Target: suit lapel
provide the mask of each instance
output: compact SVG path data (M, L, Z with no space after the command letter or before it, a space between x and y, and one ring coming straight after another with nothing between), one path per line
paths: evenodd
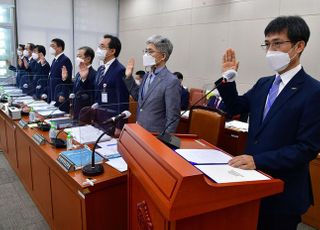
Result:
M274 115L279 112L286 102L291 98L298 92L299 92L301 88L304 81L304 71L300 70L289 82L284 88L278 96L271 107L265 118L262 122L260 127L259 128L256 133L257 136L269 122ZM264 111L264 107L265 103L261 103L263 104L263 108L260 114L261 114L260 119L262 119L262 115ZM270 89L270 85L268 83L269 87ZM272 84L273 80L271 83Z
M156 87L159 86L161 81L163 81L165 76L167 72L166 68L164 69L156 76L155 77L155 78L150 85L147 92L141 101L141 103L140 107L144 106L143 105L147 100L154 92L153 92ZM146 80L146 78L145 77L143 84L143 86Z

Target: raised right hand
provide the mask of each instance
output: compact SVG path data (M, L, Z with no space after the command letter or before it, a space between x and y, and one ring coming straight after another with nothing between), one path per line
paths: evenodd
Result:
M223 56L222 63L222 73L223 73L228 70L233 69L237 71L239 66L239 61L236 60L236 58L235 51L233 49L229 48L229 50L228 48Z
M128 61L128 65L127 63L125 74L127 79L128 78L131 77L133 73L135 62L136 61L132 58L131 57Z

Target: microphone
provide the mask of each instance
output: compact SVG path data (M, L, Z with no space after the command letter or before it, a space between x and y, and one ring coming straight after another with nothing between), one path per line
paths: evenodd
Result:
M166 132L167 129L187 112L187 110L186 110L175 119L168 124L164 129L157 137L160 141L167 145L168 147L176 149L181 147L180 146L181 140L177 137ZM234 81L234 80L237 76L237 72L235 70L231 69L226 71L222 74L222 77L215 82L213 88L197 101L192 105L191 104L190 110L201 101L205 98L212 92L220 86L221 84Z
M71 93L69 96L69 102L70 100L69 108L70 106L69 111L70 117L73 121L74 116L74 112L73 108L74 100L76 96L74 93Z
M131 116L131 112L130 112L126 110L116 116L112 117L107 120L101 123L103 124L116 123L120 120L122 119L126 119L130 117Z
M94 176L102 174L104 171L102 164L95 164L95 151L98 144L101 138L105 135L113 136L115 128L115 126L113 125L110 127L104 132L99 136L95 143L92 151L92 155L91 157L92 159L91 163L87 165L82 168L82 173L86 176ZM110 123L114 124L117 122L122 119L126 119L131 116L131 113L128 111L126 110L124 111L118 115L107 120L108 121L103 122L103 124L108 124Z

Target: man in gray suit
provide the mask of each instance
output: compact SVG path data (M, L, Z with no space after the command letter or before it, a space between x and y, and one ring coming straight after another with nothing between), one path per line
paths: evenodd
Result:
M136 84L132 75L134 67L134 59L129 60L126 70L126 77L124 81L130 93L134 99L138 101L137 122L139 124L147 130L151 132L162 132L166 128L169 133L175 132L177 126L179 122L180 110L180 97L181 92L180 81L167 69L166 64L172 52L173 48L172 44L170 40L159 35L154 35L149 38L146 43L146 49L143 58L143 64L146 68L147 72L144 76L140 87Z

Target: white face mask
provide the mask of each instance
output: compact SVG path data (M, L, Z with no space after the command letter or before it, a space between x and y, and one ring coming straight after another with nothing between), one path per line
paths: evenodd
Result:
M33 52L32 54L32 58L35 60L36 60L40 57L39 56L38 54Z
M154 66L156 63L156 62L155 58L150 55L146 53L143 55L143 66L148 67Z
M50 46L49 51L50 54L55 56L56 54L56 50L51 47Z
M141 80L135 79L135 83L139 86L141 85Z
M23 51L23 56L28 57L29 57L29 52L26 50Z
M107 54L107 50L103 49L102 49L98 47L95 54L96 54L96 57L100 60L104 60Z
M21 50L17 50L17 54L19 57L23 55L23 52Z
M287 68L291 60L289 54L284 52L278 51L268 51L266 55L266 59L270 68L275 71L277 72L281 72L283 70Z
M84 60L78 57L76 57L75 62L76 66L79 66L81 62L84 62Z

